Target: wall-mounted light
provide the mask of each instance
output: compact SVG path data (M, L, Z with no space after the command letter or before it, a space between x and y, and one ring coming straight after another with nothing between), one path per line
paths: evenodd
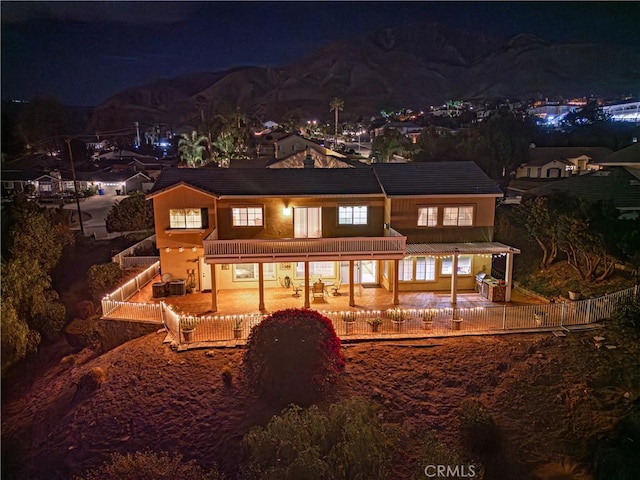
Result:
M283 215L288 217L289 216L291 215L291 207L284 207L282 211Z
M167 253L171 252L171 248L170 247L166 247L165 250L166 254Z
M184 249L181 245L178 250L181 254L184 250Z
M195 253L197 251L197 247L193 246L191 250Z

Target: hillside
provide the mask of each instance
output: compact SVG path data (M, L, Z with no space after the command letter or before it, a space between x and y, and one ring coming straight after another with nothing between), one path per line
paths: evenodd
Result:
M409 478L420 458L422 433L435 429L440 440L454 448L461 446L458 413L464 400L471 398L481 401L494 417L504 438L500 454L484 463L488 480L528 479L538 467L567 458L586 467L602 439L610 434L619 420L638 410L640 390L639 346L631 340L609 329L575 333L559 339L550 333L448 338L417 341L364 343L345 346L347 365L334 391L332 401L357 395L378 403L383 423L401 428L402 437L394 446L394 479ZM264 424L277 412L248 393L241 375L242 349L194 350L176 353L163 343L163 332L141 337L99 356L87 349L60 359L62 350L49 357L42 369L33 364L30 372L4 385L2 416L3 479L41 478L66 479L106 460L110 453L143 450L178 452L206 467L215 462L232 476L242 459L241 438L252 425ZM81 378L96 366L106 371L106 381L93 393L78 388ZM229 364L234 372L233 387L224 386L220 371ZM600 334L617 349L598 348L593 338Z
M431 23L377 31L364 38L330 44L302 59L278 68L248 67L213 73L197 73L130 88L114 96L98 107L89 123L89 130L110 129L135 120L145 124L161 122L176 127L196 124L199 114L197 104L206 100L215 111L238 108L266 119L280 119L291 114L306 118L329 119L328 104L330 99L337 95L345 100L344 118L366 117L378 113L380 109L404 106L419 108L453 99L488 99L500 97L532 98L559 95L568 97L590 95L611 96L636 92L640 69L640 51L595 44L551 44L532 35L522 34L506 39L449 29L437 24Z

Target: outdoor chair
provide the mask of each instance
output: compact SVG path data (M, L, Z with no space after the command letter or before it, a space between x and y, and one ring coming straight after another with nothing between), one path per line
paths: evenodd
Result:
M340 296L341 294L339 291L342 282L340 277L335 285L331 287L332 295L335 296Z
M314 302L324 302L325 298L325 286L323 282L317 282L313 284L312 289L312 294Z

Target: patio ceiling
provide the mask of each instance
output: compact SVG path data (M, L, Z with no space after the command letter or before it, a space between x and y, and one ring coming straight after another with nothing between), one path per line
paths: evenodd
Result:
M456 253L461 254L501 254L510 253L517 254L521 253L519 249L497 242L478 242L476 243L414 243L406 245L406 251L407 255L431 255L435 256L442 255L451 255Z

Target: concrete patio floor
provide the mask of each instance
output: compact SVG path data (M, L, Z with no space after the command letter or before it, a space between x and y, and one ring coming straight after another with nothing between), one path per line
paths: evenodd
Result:
M216 312L212 311L212 292L200 292L177 296L169 296L161 298L153 298L151 286L161 279L157 277L129 300L129 302L150 303L158 303L162 301L172 306L176 311L186 314L198 316L211 315L229 315L255 313L267 313L288 308L304 308L304 290L296 297L291 289L277 288L264 288L265 311L260 312L258 304L258 292L256 288L250 289L220 290L218 294L218 308ZM436 308L452 308L450 292L399 292L399 305L393 305L393 295L383 287L367 288L355 287L355 307L349 307L349 285L342 284L339 296L325 295L325 302L315 302L310 297L310 308L321 311L386 310L394 308L413 309ZM487 307L504 305L504 302L492 302L473 291L459 291L455 307L462 308ZM526 296L515 290L512 293L512 301L506 305L527 305L542 303L538 298Z

